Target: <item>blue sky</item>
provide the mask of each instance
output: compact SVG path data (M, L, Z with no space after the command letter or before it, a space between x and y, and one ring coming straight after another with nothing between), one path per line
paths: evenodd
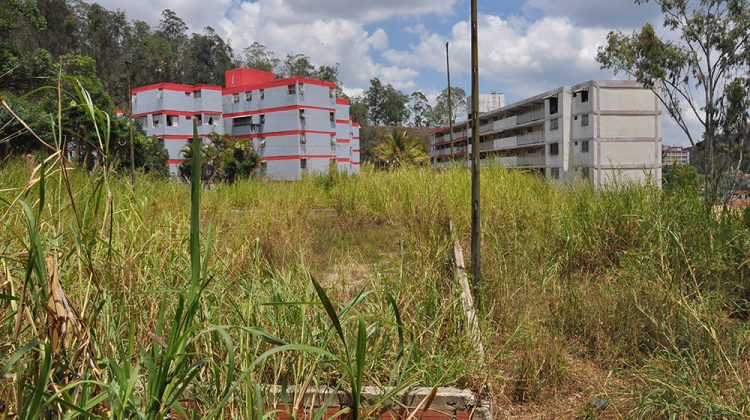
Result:
M316 64L338 65L346 93L356 96L368 88L370 78L377 77L409 94L418 89L433 99L445 85L445 42L451 42L452 83L470 92L470 73L469 0L204 0L200 2L181 0L100 0L104 7L124 9L129 19L140 19L156 25L164 8L172 9L186 21L192 31L201 31L203 27L210 26L227 39L237 53L256 40L263 43L282 57L288 53L305 53ZM504 92L508 103L563 85L577 84L586 80L615 77L610 71L601 71L594 58L597 50L610 30L632 31L649 22L658 24L661 20L658 8L652 3L637 6L632 0L479 0L480 90ZM684 144L683 138L665 116L664 142L668 144Z

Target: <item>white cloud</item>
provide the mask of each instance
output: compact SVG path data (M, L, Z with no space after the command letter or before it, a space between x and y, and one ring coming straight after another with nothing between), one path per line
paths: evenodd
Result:
M639 6L631 0L528 0L523 8L528 13L541 12L544 16L566 18L578 26L585 27L618 28L625 28L638 27L649 21L656 19L659 15L659 7L653 1Z

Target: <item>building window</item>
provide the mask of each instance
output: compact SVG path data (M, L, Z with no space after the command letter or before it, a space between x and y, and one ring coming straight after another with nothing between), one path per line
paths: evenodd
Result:
M201 126L203 122L203 119L201 114L197 114L196 113L195 118L197 121L197 126Z
M582 115L581 116L581 126L588 126L589 124L589 116L588 114L584 114Z
M581 143L581 152L584 153L588 153L589 151L589 140L583 140Z
M300 169L304 171L308 170L307 169L307 159L300 159Z
M244 117L234 118L233 122L233 126L236 127L251 126L252 124L252 116L248 116Z
M551 168L550 173L551 178L555 179L559 179L560 177L560 168Z
M192 95L191 94L189 91L185 91L184 94L184 95L188 97Z
M247 102L251 102L252 100L252 91L246 91L245 94L245 101Z
M305 111L304 109L300 109L299 112L299 118L302 120L306 119L305 118Z
M213 117L209 117L208 121L208 125L214 125L214 122Z
M263 100L264 100L265 96L264 91L264 89L260 89L259 94L260 98L258 99Z
M555 96L549 98L549 111L550 115L554 115L558 113L558 98L559 97Z
M559 119L557 118L550 120L550 131L557 130L559 127Z
M166 118L166 125L170 127L178 127L179 125L179 116L173 115L167 115Z
M299 83L298 86L298 91L300 95L304 95L304 85L303 83Z
M590 168L588 167L581 167L581 168L582 177L585 179L589 179L590 175Z
M549 155L552 156L558 156L559 154L559 143L554 143L549 145Z
M154 114L152 117L152 126L155 127L160 127L161 125L161 114Z
M263 114L262 113L259 117L259 122L261 125L265 124L265 115Z
M296 84L291 84L289 85L288 86L288 93L289 95L293 95L296 94Z
M329 98L333 99L335 97L335 93L334 89L329 89Z
M579 93L581 93L581 102L584 103L588 102L589 98L589 91L587 90L583 90Z
M233 103L239 103L239 95L238 93L234 93L232 96Z
M335 114L334 112L330 112L329 115L329 119L331 123L332 127L335 127Z
M300 143L304 145L305 143L306 145L307 138L306 140L306 135L305 133L301 133L299 139L300 139Z
M193 97L196 99L201 98L202 96L201 90L195 90L193 93Z

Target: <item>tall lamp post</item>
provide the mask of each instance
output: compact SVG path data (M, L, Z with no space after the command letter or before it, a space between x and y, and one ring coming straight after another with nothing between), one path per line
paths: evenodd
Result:
M135 151L134 142L133 122L132 91L131 78L132 58L124 62L127 68L128 90L127 98L129 111L128 114L129 141L130 145L130 169L131 183L135 185L135 159L134 155Z
M471 247L472 285L476 306L481 311L481 297L479 291L479 286L481 278L480 259L481 237L480 214L480 157L479 134L479 82L478 55L477 0L471 0L471 46L472 68L472 108L471 112L472 142L472 165L471 169L472 193Z
M449 42L446 42L446 54L447 76L447 83L448 87L447 92L448 110L449 130L450 148L451 156L450 160L453 161L454 155L454 144L453 121L452 103L451 96L451 87L450 70L449 47Z

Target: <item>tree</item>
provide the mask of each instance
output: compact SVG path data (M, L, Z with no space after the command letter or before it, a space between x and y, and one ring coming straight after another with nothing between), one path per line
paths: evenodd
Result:
M141 132L134 136L134 150L135 158L134 160L136 168L141 169L143 172L161 177L169 177L169 168L167 162L169 155L163 144L158 138L146 136ZM130 148L123 148L123 153L118 165L118 171L123 174L128 172L130 168ZM143 129L138 127L139 131Z
M19 93L38 86L39 82L37 77L49 76L48 71L52 66L52 58L48 51L39 47L40 34L46 27L46 22L36 5L36 2L28 0L11 0L0 3L0 90L9 90Z
M428 117L433 108L429 104L426 96L420 91L416 91L411 94L410 99L410 107L412 122L415 127L427 127Z
M370 122L375 125L381 125L400 126L408 119L409 113L407 106L409 97L403 93L397 90L390 84L384 86L378 77L370 80L371 85L365 94L365 102L367 106Z
M187 54L189 58L184 81L190 84L197 84L206 83L210 84L221 85L224 80L225 72L234 66L233 52L230 46L209 26L204 29L205 34L193 34L189 43Z
M379 165L386 168L397 168L405 166L421 164L427 161L429 157L415 138L411 136L404 130L395 130L384 136L380 145L374 148L373 152Z
M352 118L353 122L359 123L363 128L369 126L369 113L366 101L363 97L355 97L350 99L350 114Z
M205 182L221 182L232 183L239 179L247 179L251 177L260 162L260 156L254 150L250 141L225 135L212 135L209 142L201 146L202 159L201 170L201 179ZM179 165L178 171L181 178L186 180L190 179L192 168L192 148L188 145L183 149L182 154L185 160Z
M448 90L446 87L438 96L436 100L436 104L428 115L428 125L433 127L442 126L447 126L449 123ZM450 94L452 109L452 118L454 124L460 115L465 115L467 111L466 94L462 88L458 87L451 87Z
M184 76L185 62L184 58L188 43L187 26L183 20L174 12L169 9L162 11L162 20L160 20L157 35L163 38L166 42L168 46L168 55L163 57L160 63L163 70L163 81L177 82L181 82Z
M721 165L720 153L733 153L742 149L747 136L746 109L739 105L747 100L748 90L747 66L749 57L748 42L750 35L750 3L739 0L702 0L698 2L683 0L654 0L661 8L664 26L679 35L676 40L660 38L650 23L630 35L611 31L607 38L607 44L599 49L597 57L603 68L624 72L655 92L665 109L685 134L693 146L704 141L706 169L704 192L706 202L709 206L720 197L719 186L732 165ZM700 124L700 130L691 129L687 115L691 114ZM730 159L741 163L742 155ZM648 0L636 0L639 5Z
M315 68L311 63L309 57L303 54L287 54L282 67L282 74L286 77L302 77L309 78L314 77L316 72Z
M243 50L243 54L242 65L247 68L269 72L275 72L278 67L279 67L280 61L273 52L269 51L266 46L256 41L251 46L247 47Z

